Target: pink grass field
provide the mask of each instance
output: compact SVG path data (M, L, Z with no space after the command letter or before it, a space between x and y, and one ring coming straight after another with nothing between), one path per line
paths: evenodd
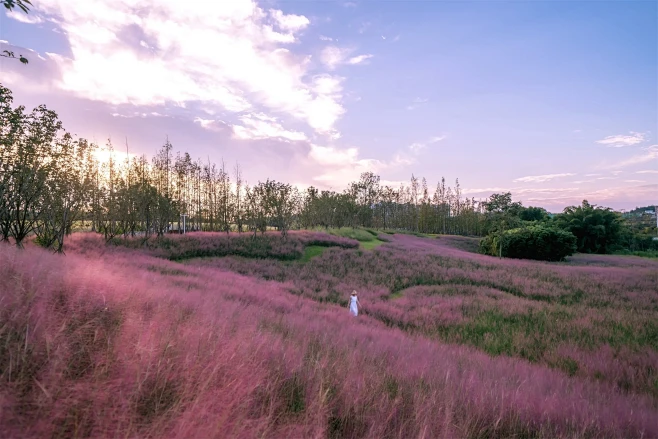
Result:
M99 235L74 234L63 257L29 245L22 251L0 244L0 438L243 438L266 437L305 438L482 438L525 437L552 438L658 438L658 288L658 262L631 257L575 257L567 264L501 260L458 250L440 239L395 235L375 251L360 251L342 238L308 262L227 256L170 261L171 253L132 245L106 245ZM279 240L283 253L298 254L301 246L331 237L292 232L292 243ZM344 305L351 289L357 289L364 308L360 317L352 318ZM217 248L224 235L198 232L194 237L206 248Z

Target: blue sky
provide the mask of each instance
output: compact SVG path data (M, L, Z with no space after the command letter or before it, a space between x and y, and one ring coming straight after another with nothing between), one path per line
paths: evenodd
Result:
M508 190L526 205L539 205L556 212L585 198L591 202L620 209L658 203L658 6L654 1L462 1L383 1L340 2L234 0L222 3L157 1L140 2L139 11L129 3L106 0L37 0L31 14L0 14L0 39L3 47L28 55L30 65L0 58L1 82L13 90L16 102L31 107L44 103L58 112L68 130L103 144L109 135L121 150L127 136L131 152L152 154L168 135L175 148L200 158L241 164L250 183L270 177L299 185L341 189L365 171L377 172L385 183L396 185L414 175L426 177L431 188L443 176L451 183L458 177L466 195L478 198Z

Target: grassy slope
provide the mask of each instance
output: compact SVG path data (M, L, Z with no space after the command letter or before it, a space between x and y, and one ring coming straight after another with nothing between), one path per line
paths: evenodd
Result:
M372 229L353 228L349 227L344 227L342 228L333 228L325 229L319 228L314 230L325 232L335 236L339 236L352 239L359 241L361 250L372 250L382 245L385 241L378 239L378 232Z
M106 248L93 240L73 239L66 259L33 249L23 254L7 247L0 247L0 392L4 408L0 429L10 437L399 437L628 437L655 436L658 394L657 266L650 261L624 257L606 258L604 267L499 260L454 249L446 241L394 235L390 244L374 252L309 245L304 250L304 264L286 263L274 259L200 258L181 264L122 247ZM344 309L334 306L356 286L365 308L360 318L351 320ZM577 258L580 264L599 264L599 259Z

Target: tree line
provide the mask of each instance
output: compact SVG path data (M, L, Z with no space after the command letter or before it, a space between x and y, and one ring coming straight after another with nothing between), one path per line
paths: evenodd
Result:
M183 217L187 230L248 233L256 234L271 229L280 230L284 236L290 229L317 228L362 227L424 233L482 236L497 234L529 224L548 223L567 229L579 239L579 250L605 252L617 238L601 232L601 224L591 225L591 209L605 213L602 227L615 235L624 226L619 213L586 205L567 208L564 213L553 218L542 208L522 206L521 202L513 202L511 193L495 194L482 202L464 196L458 179L451 188L442 177L432 192L425 178L412 177L409 183L394 187L382 184L380 177L370 172L363 173L358 181L349 183L344 191L321 190L311 187L303 191L289 184L269 179L250 184L244 179L239 164L229 169L223 161L219 165L199 159L195 160L187 153L176 152L168 138L149 161L145 155L130 158L127 140L125 160L117 159L118 153L109 139L103 149L108 160L99 160L100 146L65 132L56 113L42 105L28 113L23 106L13 107L12 91L0 84L0 232L2 241L12 238L19 247L33 233L38 244L62 252L65 238L83 222L109 240L119 236L140 236L146 239L182 230ZM579 216L590 216L579 227L574 221Z

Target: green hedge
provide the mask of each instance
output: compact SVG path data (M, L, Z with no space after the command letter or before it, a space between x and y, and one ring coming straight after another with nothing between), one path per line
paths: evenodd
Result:
M497 233L489 235L480 242L480 252L488 255L499 256L502 249L502 256L507 258L528 259L550 261L560 261L573 254L576 250L576 237L570 232L540 225L532 225L506 231L501 234Z

